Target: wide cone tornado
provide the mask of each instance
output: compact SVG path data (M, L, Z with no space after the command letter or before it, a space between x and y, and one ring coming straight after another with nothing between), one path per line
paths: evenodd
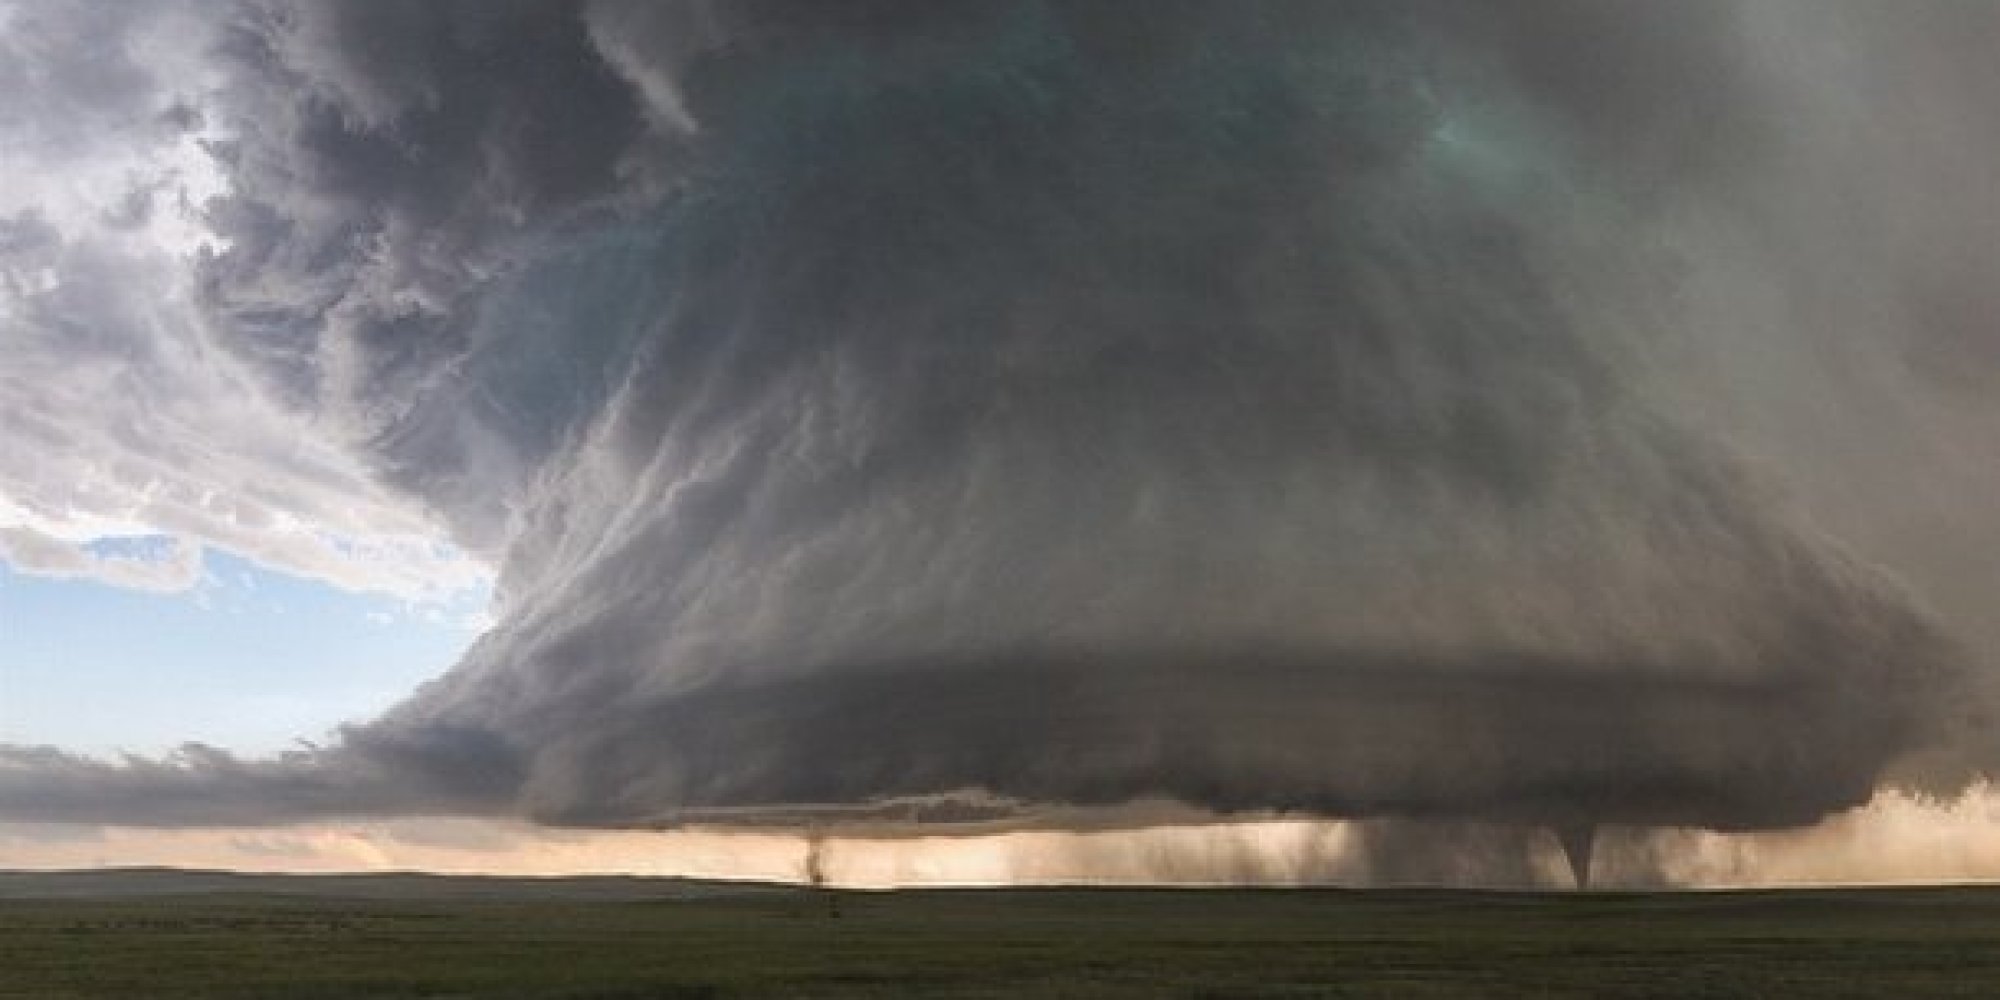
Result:
M1552 831L1557 839L1572 877L1574 887L1578 889L1588 889L1591 878L1591 868L1597 832L1594 826L1587 824L1574 824L1557 827Z

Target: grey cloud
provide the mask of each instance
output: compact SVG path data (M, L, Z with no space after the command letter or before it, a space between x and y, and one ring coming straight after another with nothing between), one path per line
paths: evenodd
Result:
M6 135L6 153L29 147L76 155L99 143L105 133L161 137L182 130L170 111L184 98L179 89L192 81L171 79L173 51L157 44L159 28L180 28L198 20L194 7L174 0L134 7L92 3L87 0L39 0L0 7L0 103L0 131Z
M25 209L10 218L0 218L0 254L11 261L24 259L33 260L44 258L61 243L60 233L39 212L32 209Z
M41 227L32 248L20 241L0 261L9 367L0 377L0 546L15 569L172 589L198 580L203 548L221 549L350 588L380 590L418 598L474 586L484 573L468 559L441 546L420 512L367 480L355 461L302 435L306 420L269 405L237 370L217 363L193 318L174 309L175 281L162 260L107 239L56 236L53 225ZM162 536L182 558L150 562L103 558L91 547L100 540L128 536ZM29 230L17 225L7 235L25 238Z
M215 33L213 5L57 3L0 6L0 166L10 180L0 199L0 336L8 357L0 389L0 552L16 570L158 589L186 588L199 578L203 550L221 550L354 589L381 590L416 599L478 585L483 568L438 544L438 532L412 503L371 482L352 459L307 433L312 417L272 405L266 392L218 351L191 305L186 259L204 235L199 205L220 183L199 151L204 107L219 76L207 58ZM151 536L180 557L155 562L102 558L99 542Z
M1029 810L1168 797L1219 813L1274 811L1535 825L1794 826L1861 803L1917 750L1946 754L1918 776L1945 786L1990 761L1964 755L1983 677L1946 620L1823 534L1784 466L1765 462L1703 401L1730 330L1691 327L1751 311L1711 268L1792 220L1734 211L1750 192L1783 184L1796 144L1754 5L1547 2L1528 4L1149 4L1144 19L1117 4L257 5L234 27L225 158L237 187L212 213L232 246L201 264L205 309L231 351L360 449L384 479L442 508L466 542L501 559L505 615L460 664L333 748L260 763L201 753L172 764L22 757L0 814L180 823L395 811L505 813L574 825L655 825L742 809L784 815L962 798ZM1525 833L1477 864L1540 871ZM1813 274L1763 259L1737 278L1783 287ZM1819 359L1820 345L1771 334L1772 359Z
M1994 68L1995 10L1983 4L1933 3L1893 10L1875 5L1769 2L1744 5L1741 20L1765 93L1762 105L1773 123L1763 166L1676 220L1666 239L1681 246L1685 337L1673 359L1675 410L1753 458L1821 529L1899 575L1970 647L1982 686L1991 686L2000 640L1989 596L2000 573L2000 537L1991 513L2000 485L1991 445L2000 439L2000 409L1991 388L2000 329L1992 320L1988 258L2000 235L2000 201L1989 181L1997 142L1992 109L2000 99L2000 75ZM1973 735L1991 745L1990 721Z
M533 346L492 343L495 324L480 321L479 300L512 269L511 253L525 236L613 189L621 153L644 127L633 93L596 54L572 6L546 3L272 3L255 5L229 32L226 47L237 78L221 100L239 134L220 146L235 188L212 216L233 249L206 261L199 274L209 311L236 334L225 343L279 386L287 399L320 415L346 443L363 445L386 481L427 496L455 519L462 541L490 549L504 530L504 498L543 456L532 427L505 426L516 391L461 383L460 365L534 366Z
M271 758L245 759L217 747L191 743L160 759L125 756L115 762L80 756L53 747L0 745L0 799L9 817L57 823L159 826L255 826L313 817L451 813L486 815L495 813L502 799L493 792L508 785L506 773L495 765L505 755L486 734L454 732L442 727L399 741L352 733L340 748L291 750Z

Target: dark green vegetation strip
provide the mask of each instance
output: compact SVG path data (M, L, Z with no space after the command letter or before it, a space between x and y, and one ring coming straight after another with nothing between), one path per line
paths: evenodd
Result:
M1566 896L1440 892L1041 890L841 894L833 917L826 896L802 892L648 901L395 901L228 894L122 900L0 900L0 996L44 998L464 998L991 997L2000 997L2000 889L1940 889Z

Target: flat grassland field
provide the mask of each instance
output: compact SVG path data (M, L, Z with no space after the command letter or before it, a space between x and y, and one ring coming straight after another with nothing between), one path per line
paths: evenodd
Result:
M234 998L477 997L513 998L944 997L2000 997L2000 888L1553 894L1438 891L1037 889L839 893L666 880L503 880L408 877L248 877L142 872L0 876L0 997Z

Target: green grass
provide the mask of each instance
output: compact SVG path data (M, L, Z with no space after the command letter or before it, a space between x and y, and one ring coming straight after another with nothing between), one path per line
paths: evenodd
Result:
M1948 997L2000 997L2000 889L1934 889L1695 894L1544 895L1442 892L1037 890L841 894L837 919L817 894L772 892L647 901L413 900L230 894L109 899L0 899L0 997L182 998L496 997L501 998L946 997Z

